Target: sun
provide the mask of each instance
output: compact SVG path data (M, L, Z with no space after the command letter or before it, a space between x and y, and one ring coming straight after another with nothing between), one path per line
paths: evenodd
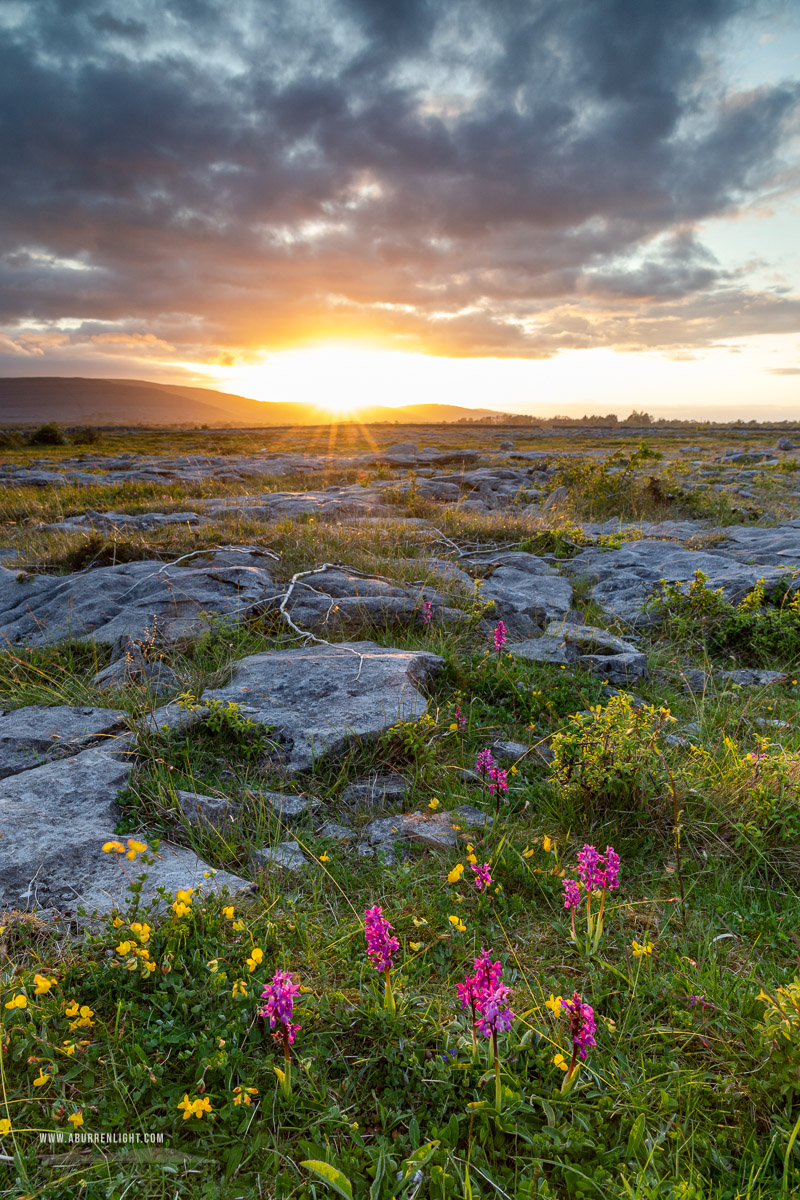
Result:
M225 390L238 391L259 400L301 403L320 410L326 418L353 419L365 407L413 403L415 399L415 361L419 356L401 351L381 349L369 344L354 342L325 342L303 347L266 354L257 362L237 369L234 376L228 371Z

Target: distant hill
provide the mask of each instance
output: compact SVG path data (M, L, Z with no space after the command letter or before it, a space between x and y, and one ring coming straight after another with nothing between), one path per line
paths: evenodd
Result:
M23 377L19 378L0 378L0 425L29 425L55 421L65 425L162 425L257 426L310 425L325 424L334 420L329 412L312 405L296 403L261 402L241 396L203 388L135 380L52 377ZM365 423L386 421L404 424L454 422L465 416L473 417L492 414L494 410L469 408L444 404L417 404L396 408L373 406L359 411L357 419Z

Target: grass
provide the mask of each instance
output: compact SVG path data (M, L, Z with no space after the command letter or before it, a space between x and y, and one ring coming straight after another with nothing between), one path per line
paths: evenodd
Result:
M767 1200L799 1194L800 1042L770 1040L763 1023L766 1006L797 975L800 861L800 699L794 686L686 693L685 673L709 662L710 648L699 626L639 631L652 674L635 689L646 703L670 708L677 744L660 739L650 781L581 799L556 787L545 756L554 736L577 728L570 716L605 705L610 692L593 674L496 657L476 614L459 629L366 630L379 643L440 653L446 665L429 690L429 716L319 761L308 775L286 783L270 758L270 731L255 730L236 713L181 734L144 735L140 722L156 701L140 688L101 693L92 682L108 653L81 642L0 652L0 706L67 703L123 707L139 737L139 763L121 803L120 837L184 842L213 864L255 879L257 891L226 901L197 895L178 913L171 895L147 913L130 892L130 908L84 929L15 912L0 916L0 1102L0 1197L213 1199L227 1197L494 1198L638 1197L642 1200ZM514 513L464 513L429 503L423 511L436 529L287 521L259 527L233 517L212 526L130 536L131 553L166 558L214 543L255 542L280 553L280 579L326 558L406 580L438 581L420 559L466 547L513 545L566 559L580 542L573 525L538 522ZM409 782L404 811L448 812L467 802L499 816L498 825L463 829L451 850L412 840L392 860L379 852L363 858L352 846L378 811L353 808L342 796L348 784L371 772L396 772ZM225 682L237 658L294 644L290 631L262 619L233 627L217 624L196 643L159 650L192 694ZM502 962L516 1021L500 1039L504 1111L495 1112L495 1076L483 1044L477 1064L456 987L483 946ZM622 855L621 889L610 895L599 952L587 959L572 941L561 890L585 841ZM284 1055L255 1011L260 993L277 969L291 970L300 984L291 1098L279 1087ZM568 1097L556 1055L571 1056L571 1041L554 999L576 991L596 1010L597 1042ZM381 904L400 942L393 975L396 1013L383 1009L381 979L364 954L363 911ZM284 826L263 798L265 789L302 791L354 832L350 843L320 836L309 821ZM499 738L531 746L510 774L507 804L464 776L481 750ZM63 571L86 539L7 524L31 563ZM183 821L174 794L181 789L230 798L238 808L219 830ZM297 839L310 865L301 873L250 870L252 851ZM88 1146L65 1141L80 1117L78 1132L139 1136L140 1141ZM492 886L480 894L472 883L468 854L491 865ZM183 1120L183 1098L207 1098L212 1112ZM575 601L593 623L603 620L581 584ZM679 860L666 767L675 785L680 815ZM473 594L453 584L449 601L471 610ZM147 867L147 853L126 867L132 880ZM37 996L37 974L52 985ZM27 1007L6 1007L24 993Z

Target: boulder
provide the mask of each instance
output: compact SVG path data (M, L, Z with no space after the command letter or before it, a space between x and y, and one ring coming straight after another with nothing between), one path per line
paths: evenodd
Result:
M544 502L543 507L545 511L549 511L562 505L567 501L569 494L569 489L562 485L554 489L547 497Z
M788 437L781 437L776 441L775 448L779 451L789 451L798 448L798 444L793 442Z
M489 747L493 757L498 763L514 763L526 756L529 752L529 747L523 744L512 741L502 740L497 740Z
M566 642L562 638L545 635L539 637L527 639L520 642L507 644L504 649L514 656L534 662L561 665L566 665L574 660L575 655L568 654Z
M435 654L381 647L370 641L332 645L313 645L250 656L237 662L229 685L206 691L201 699L246 705L248 718L273 728L285 746L286 768L290 773L309 769L318 757L344 748L354 738L373 738L399 720L416 720L427 711L427 702L417 687L444 668L444 660Z

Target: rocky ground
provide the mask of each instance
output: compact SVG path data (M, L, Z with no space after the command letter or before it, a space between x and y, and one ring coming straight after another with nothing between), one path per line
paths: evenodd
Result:
M181 453L149 434L142 453L100 443L91 453L15 451L0 466L0 923L16 929L34 911L68 939L92 937L102 915L126 912L137 870L104 846L131 838L149 851L137 902L165 921L178 891L235 899L259 922L319 905L325 878L332 881L330 944L346 913L335 889L402 915L390 880L403 871L406 891L434 873L441 880L470 844L504 882L505 896L473 916L475 935L516 956L519 986L541 1037L540 993L579 984L622 1023L629 1004L603 965L574 963L559 984L547 969L528 958L538 933L529 908L541 903L558 921L561 865L581 840L627 846L631 865L615 936L630 957L631 933L656 942L675 979L693 962L710 996L700 1016L734 1006L728 992L744 976L773 991L790 980L800 828L797 820L800 531L800 468L791 438L729 435L576 438L469 430L423 432L393 443L387 433L316 454L241 437L233 453ZM779 1119L755 1088L736 1081L742 1104L727 1098L739 1074L716 1046L733 1028L742 1063L770 1056L755 1043L757 986L725 1028L694 1030L705 1049L671 1048L672 1060L712 1094L697 1125L724 1108L737 1148L702 1152L697 1180L714 1188L727 1171L743 1171L760 1122ZM594 784L578 806L557 739L585 717L622 703L634 729L636 712L671 710L639 751L657 765L650 779L604 766L614 785ZM635 1149L595 1169L601 1195L637 1174L647 1188L694 1177L668 1173L669 1104L660 1125L646 1122L650 1159ZM446 947L449 970L461 909L445 897L444 930L431 942L438 911L419 919L432 964ZM732 855L741 887L776 897L765 909L737 908L716 872ZM508 790L489 789L474 760L488 748ZM547 1195L583 1195L573 1176L550 1172ZM29 952L0 943L10 986ZM705 894L689 936L686 911L695 891ZM559 856L530 857L543 838L560 846ZM636 1144L637 1112L626 1110L622 1124ZM593 769L584 740L573 770ZM61 1120L41 1104L36 1121Z

